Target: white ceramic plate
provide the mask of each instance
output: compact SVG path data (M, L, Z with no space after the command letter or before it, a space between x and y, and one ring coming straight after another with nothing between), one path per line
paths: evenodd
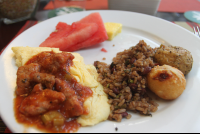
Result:
M14 46L23 46L38 47L40 43L44 41L55 28L58 22L62 21L70 24L75 21L79 20L92 12L100 12L104 22L117 22L123 24L123 29L121 33L115 37L113 41L106 41L91 48L83 50L77 51L79 53L84 57L86 64L93 64L95 60L103 61L102 58L106 57L105 62L110 63L112 58L116 55L116 53L137 44L139 40L143 40L153 47L157 47L161 44L169 44L186 48L192 53L194 61L192 71L186 76L187 82L186 91L177 99L173 101L158 101L160 106L157 112L153 113L153 117L149 117L133 114L132 118L128 120L124 119L121 123L106 121L92 127L81 127L78 132L84 132L88 133L93 132L116 132L114 128L118 127L118 132L129 132L133 133L138 132L200 132L200 91L199 87L200 79L200 39L192 34L192 33L170 22L154 17L142 14L122 11L104 11L88 11L70 14L53 18L38 24L27 30L20 35L13 41L9 45L2 54L0 58L0 80L1 84L0 93L0 113L7 126L14 132L40 132L33 128L26 129L23 125L17 123L14 116L13 107L14 92L16 85L16 73L17 69L11 48ZM106 53L101 51L101 48L105 48L108 52Z

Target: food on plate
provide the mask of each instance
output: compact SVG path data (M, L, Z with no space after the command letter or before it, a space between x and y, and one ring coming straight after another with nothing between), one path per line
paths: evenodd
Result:
M103 21L99 13L97 11L96 13L92 13L85 17L79 21L72 23L72 25L69 25L63 22L59 22L56 27L56 30L50 34L50 35L45 41L40 44L40 47L47 47L60 48L61 51L68 51L70 52L89 47L95 45L104 41L108 39L108 38Z
M104 48L102 48L101 50L102 52L106 52L108 51Z
M122 24L119 23L107 22L105 23L104 23L108 36L108 40L112 40L117 34L121 33L122 29Z
M92 46L100 43L108 39L108 38L104 24L100 14L97 11L96 13L92 13L87 16L76 23L96 23L98 26L98 31L91 37L85 41L75 45L75 47L71 47L69 50L70 52L74 51L84 48Z
M128 119L132 116L127 112L130 111L139 112L140 114L147 115L151 115L151 112L155 112L158 108L158 104L149 97L147 93L147 83L146 76L156 64L153 60L153 56L156 51L149 46L142 40L137 45L118 53L116 57L113 58L113 62L109 65L103 62L95 61L94 64L99 74L98 81L102 84L104 88L104 92L106 92L109 96L109 102L111 105L111 112L108 119L111 120L115 120L120 122L124 117Z
M152 91L161 98L167 100L173 100L177 98L182 94L185 89L186 84L186 80L183 73L179 70L176 68L172 67L168 65L164 65L162 66L155 66L155 67L151 69L150 73L148 73L147 77L147 81L149 89Z
M187 50L181 47L173 46L169 46L161 45L157 50L154 56L155 61L159 63L160 65L164 65L164 64L172 66L182 71L184 75L186 75L191 71L193 63L193 58L190 52Z
M59 52L59 48L55 48L43 47L34 47L34 50L33 47L28 47L28 46L26 47L13 47L11 48L14 53L15 53L16 61L16 65L19 67L23 65L25 65L26 62L30 59L31 59L31 57L40 53L40 52L47 51L52 51L56 53L61 52L60 50Z
M110 106L108 103L108 96L103 92L103 87L97 80L98 75L96 70L93 65L85 65L83 58L77 53L71 53L59 51L59 49L53 49L38 47L13 47L12 49L15 54L18 67L17 74L17 80L16 97L14 103L15 116L17 121L24 124L29 126L33 126L42 130L50 132L73 132L77 131L80 126L91 126L108 119L110 111Z
M46 46L47 47L58 47L60 50L65 51L69 48L76 44L84 41L90 37L95 33L96 33L98 29L98 25L94 23L83 23L77 24L79 23L74 23L71 25L69 25L63 22L59 22L56 27L56 29L52 34L51 32L50 37L45 40L40 46L42 47Z

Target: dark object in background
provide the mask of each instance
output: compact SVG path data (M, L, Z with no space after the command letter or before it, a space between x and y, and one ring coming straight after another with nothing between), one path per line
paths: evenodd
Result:
M9 24L25 20L30 18L34 15L39 3L39 0L1 0L0 3L0 16L3 18L4 22L4 23Z

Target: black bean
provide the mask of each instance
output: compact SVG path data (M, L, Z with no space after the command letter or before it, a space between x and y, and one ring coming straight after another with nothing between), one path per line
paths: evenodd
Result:
M119 94L120 93L119 89L115 88L114 87L113 91L115 94Z
M135 63L136 59L134 58L132 58L130 62L130 64L131 64Z
M98 64L99 62L99 61L95 61L94 64L94 65L96 68Z
M124 118L128 116L128 114L129 113L125 112L123 113L122 114L123 119Z
M138 85L133 83L130 83L129 86L133 92L137 91L137 89Z
M111 74L112 73L117 70L113 67L111 70Z
M142 71L142 75L146 75L151 71L151 67L145 67L143 73Z

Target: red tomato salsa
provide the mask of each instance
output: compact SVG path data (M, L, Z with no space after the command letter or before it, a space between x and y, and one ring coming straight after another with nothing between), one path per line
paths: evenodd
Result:
M104 48L102 48L101 50L102 52L106 52L108 51Z

